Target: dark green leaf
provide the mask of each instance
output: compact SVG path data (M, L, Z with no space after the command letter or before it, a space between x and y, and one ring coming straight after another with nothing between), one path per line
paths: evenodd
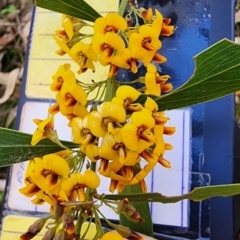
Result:
M149 205L148 203L140 202L142 203L134 201L134 204L130 199L130 204L136 208L141 217L145 218L145 222L141 223L135 223L129 220L122 214L120 216L120 223L125 226L127 226L132 230L142 233L149 236L153 236L153 228L152 219L150 214ZM123 191L119 196L118 194L119 197L124 198L123 196L131 194L132 195L138 194L141 193L141 189L139 185L138 184L136 185L130 186L126 186Z
M169 94L165 95L161 97L151 96L157 103L160 111L175 109L190 106L223 97L239 90L240 88L240 46L226 39L224 39L204 51L195 57L196 67L195 71L192 77L182 86Z
M34 0L36 6L47 9L52 11L61 13L75 17L80 19L89 21L94 22L97 18L102 16L99 13L83 0Z
M64 149L47 139L41 141L35 146L31 146L31 141L32 135L8 129L0 128L0 167L10 165L21 162L29 160L35 157L38 157L63 150ZM80 146L70 142L61 141L62 144L69 148L77 148Z
M171 203L175 203L182 200L187 199L189 199L195 201L199 201L207 199L213 197L227 197L236 195L240 194L240 184L229 184L227 185L219 185L211 186L199 187L194 189L189 193L179 196L170 196L172 197L165 196L159 193L158 193L136 194L138 193L132 194L126 193L121 195L117 195L113 194L105 196L105 199L115 200L119 200L124 198L128 198L130 202L152 202Z

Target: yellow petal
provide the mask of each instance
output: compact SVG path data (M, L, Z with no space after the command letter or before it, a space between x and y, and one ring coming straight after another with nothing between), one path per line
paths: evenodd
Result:
M29 184L24 187L19 189L19 192L28 197L32 197L33 196L38 192L40 191L40 188L34 183L30 183L32 184Z
M94 30L95 34L105 34L105 30L107 26L106 19L103 17L99 17L101 18L97 18L95 21L94 26Z
M91 170L86 170L83 175L83 176L85 179L85 183L87 187L95 189L99 187L100 183L100 179L98 175L94 172Z
M152 98L148 97L147 98L147 99L144 105L146 109L147 108L149 109L153 112L157 112L158 110L158 105L157 104Z
M113 122L118 122L120 123L125 122L126 118L126 114L125 109L121 106L112 102L104 102L100 106L99 105L97 110L102 117L103 118L110 118L110 121Z
M78 198L80 202L84 202L85 201L85 197L84 188L81 187L77 189Z
M105 43L109 44L111 47L119 52L122 52L125 48L125 44L123 40L118 34L110 32L107 32L105 36Z
M109 147L103 146L102 145L99 149L98 153L100 157L108 160L117 161L119 160L119 156L118 152Z
M96 52L97 54L101 54L102 52L102 46L101 48L102 44L106 43L105 42L105 35L103 34L94 34L94 36L92 38L92 47L95 53Z
M91 111L93 112L90 112L88 120L89 122L89 126L90 130L93 134L94 136L99 137L103 137L106 133L107 135L107 126L103 124L102 125L102 120L103 120L100 114L96 111Z
M83 105L83 106L86 105L87 101L87 96L85 92L81 86L77 84L72 84L69 89L69 93L73 96L75 100Z
M128 104L129 103L136 100L141 94L141 93L134 88L130 86L124 85L125 86L121 86L117 89L116 93L116 97L123 99L124 101L127 100L128 100Z
M82 105L78 103L76 104L75 104L72 110L73 115L77 116L78 117L83 118L88 115L88 111L87 111L86 107L85 107Z
M95 62L98 60L98 56L94 51L91 45L89 44L85 44L85 47L84 45L82 51L87 57L88 58Z
M68 175L70 171L69 166L65 159L55 154L48 154L50 155L45 155L43 158L43 165L44 169L50 170L51 171L58 175L63 176L68 176Z
M138 135L138 127L132 124L126 124L121 130L122 138L124 143L129 150L133 151L137 151L138 149L139 136Z
M116 66L120 67L121 68L129 69L130 67L130 66L125 59L124 60L120 54L116 54L118 55L113 56L111 60L111 63L115 65Z
M129 41L128 46L131 50L135 48L136 49L140 48L142 47L142 43L144 39L144 38L141 34L137 33L132 33L129 38Z
M160 34L163 24L163 17L161 13L156 9L155 10L156 17L152 24L152 27L156 29L158 33L159 34Z
M122 31L126 29L127 28L127 24L126 20L123 17L116 13L108 13L105 18L106 18L106 21L108 26L112 26L119 30L123 30Z
M69 40L71 40L73 36L73 27L72 23L69 18L66 18L62 23L62 25L68 36Z
M75 43L71 49L69 54L74 61L78 63L79 59L81 55L82 50L85 44L81 41L77 42L76 45Z
M127 151L126 157L124 158L120 158L119 161L122 165L127 166L134 166L135 164L140 162L140 157L138 153L136 152L131 151Z
M44 135L44 132L38 129L36 129L36 130L33 134L31 142L31 145L34 146L41 140L47 137Z
M144 112L134 112L131 116L130 120L132 124L133 124L138 127L142 127L144 130L153 128L155 124L154 118L151 115Z
M56 42L60 48L64 53L68 53L69 54L70 53L70 49L69 48L66 44L66 43L61 40L57 37L53 37Z
M152 64L148 64L147 67L147 72L150 73L154 73L154 75L157 71L157 70L156 66Z
M117 240L124 240L124 239L119 233L115 232L108 232L106 233L102 236L100 240L112 240L110 239L114 240L112 239Z
M93 162L95 162L100 159L99 153L99 149L98 146L91 144L89 146L88 144L85 148L85 153L88 158Z

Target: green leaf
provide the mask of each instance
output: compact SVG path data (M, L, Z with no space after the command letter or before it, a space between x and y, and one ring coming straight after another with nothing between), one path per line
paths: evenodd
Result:
M34 0L36 6L47 9L52 11L61 13L75 17L80 19L89 21L94 22L97 18L102 16L99 13L83 0Z
M132 230L142 233L148 236L153 236L153 228L152 219L150 213L149 204L143 202L139 203L135 201L134 200L134 204L130 199L130 204L136 208L141 217L145 218L145 222L141 223L135 223L126 218L122 213L120 216L120 223L125 226L127 226ZM124 198L123 196L133 195L141 193L141 189L138 183L137 185L129 186L125 186L124 189L121 194L118 195L121 199ZM105 195L108 196L112 196L110 195Z
M35 157L38 157L63 150L63 149L51 141L47 139L42 140L39 144L35 146L31 146L31 141L32 135L20 132L13 130L2 128L0 128L0 167L10 165L21 162L29 160ZM79 145L70 142L62 141L62 144L69 148L79 148Z
M1 9L1 14L7 14L15 12L16 9L14 5L12 4L10 5L2 10Z
M196 65L195 71L192 77L182 86L169 94L159 97L148 95L151 97L157 102L160 111L175 109L190 106L223 97L239 90L240 88L240 46L226 39L223 39L196 56L194 58ZM142 103L142 99L138 102Z
M195 188L189 193L183 195L177 196L170 196L172 197L165 196L159 193L153 193L141 194L137 193L133 194L123 194L119 195L113 194L109 195L105 195L104 199L115 200L119 200L124 198L128 198L129 200L130 201L135 203L138 202L152 202L171 203L175 203L182 200L189 199L195 201L199 201L207 199L213 197L227 197L236 195L240 194L240 184L230 184L226 185L219 185L200 187Z

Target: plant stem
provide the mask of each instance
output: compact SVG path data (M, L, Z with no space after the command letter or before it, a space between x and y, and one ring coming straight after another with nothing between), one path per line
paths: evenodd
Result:
M108 101L112 100L112 99L115 95L115 90L116 90L115 88L116 84L115 77L110 77L112 78L108 78L107 81L106 87L106 91L104 99L104 101Z
M128 4L128 1L130 0L121 0L121 1L118 12L119 14L119 15L123 16L123 15Z

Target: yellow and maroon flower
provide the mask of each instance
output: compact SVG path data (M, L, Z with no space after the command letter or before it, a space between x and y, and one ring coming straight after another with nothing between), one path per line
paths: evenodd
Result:
M52 114L51 116L45 119L46 120L35 119L33 120L35 124L37 124L38 127L37 128L33 134L31 142L31 145L34 146L41 140L47 138L51 139L53 137L58 137L56 136L56 132L54 129L54 118Z
M109 13L104 17L97 18L94 24L94 29L95 33L106 34L107 32L111 32L116 33L120 30L124 31L127 27L127 23L125 19L123 17L116 13Z
M124 42L120 36L115 33L111 32L107 32L106 34L95 34L92 39L92 47L95 52L100 55L99 62L104 66L106 66L111 63L111 60L115 51L117 52L121 52L124 50L125 46Z
M97 55L93 50L91 45L90 44L86 44L81 41L80 41L74 45L71 49L69 53L70 57L79 65L80 69L78 72L79 73L86 71L88 69L92 69L90 70L95 71L95 67L92 62L96 62L98 60L98 56Z
M85 202L85 188L90 188L95 189L100 185L100 181L99 177L96 173L91 170L86 170L84 173L84 174L79 173L79 172L71 174L70 177L71 178L66 178L62 180L61 185L61 189L62 189L67 192L68 191L72 192L76 192L78 196L79 201L83 202L84 200Z
M129 38L129 48L134 51L138 52L140 53L138 53L145 66L149 64L157 50L161 48L162 45L159 39L158 40L159 35L156 29L152 27L146 25L142 25L139 29L139 33L132 33Z
M131 115L130 119L130 123L128 123L123 127L121 132L123 141L127 148L132 151L136 151L136 152L140 153L155 143L156 139L154 135L151 131L155 124L154 118L150 115L148 111L143 111L144 109L140 112L135 112Z

